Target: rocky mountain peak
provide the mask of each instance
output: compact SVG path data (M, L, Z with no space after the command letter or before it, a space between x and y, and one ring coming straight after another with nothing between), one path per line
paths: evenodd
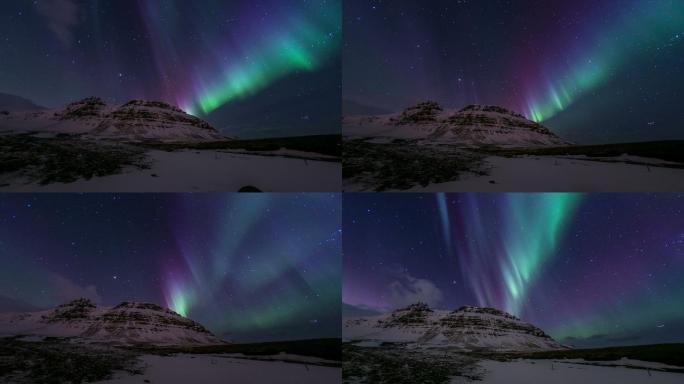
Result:
M429 123L437 121L439 115L443 110L441 106L437 102L429 101L425 101L413 106L406 108L395 122L397 125L420 124Z
M84 298L80 298L58 306L49 314L42 317L48 322L70 321L87 319L96 306L91 300Z
M134 331L141 328L148 327L152 327L151 332L155 332L155 329L160 329L163 333L165 329L176 329L201 334L207 337L214 338L210 331L200 324L190 319L186 318L167 308L151 303L124 302L103 313L100 323L97 328L97 333L103 330L116 329L119 333L125 331Z
M120 106L122 107L137 106L155 108L163 109L175 112L182 113L186 113L176 106L163 102L156 101L138 100L132 100Z
M521 114L505 108L500 106L492 105L482 105L472 104L465 107L458 111L459 113L470 112L489 112L501 114L509 115L525 119L526 117Z
M453 314L464 313L482 314L486 314L503 317L515 320L520 320L518 318L504 311L499 310L494 308L487 307L467 306L463 306L452 312Z
M554 136L550 130L541 124L528 120L525 116L502 107L489 105L469 105L448 117L446 121L452 126L464 129L476 127L480 129L485 128L493 128L501 130L510 130L521 129L549 136Z
M46 311L0 316L0 331L7 333L28 334L62 337L75 337L83 340L126 345L133 344L172 345L220 344L223 342L202 325L167 308L153 303L123 302L114 307L99 307L87 299L78 299Z
M426 303L418 302L392 312L389 318L382 322L384 327L421 325L425 323L428 316L433 311Z
M187 127L192 127L207 131L205 134L214 134L219 136L218 131L208 123L201 119L186 113L178 107L162 102L155 101L133 100L115 109L105 117L109 118L93 131L96 133L111 130L126 132L130 132L141 131L140 127L148 127L152 126L156 128Z
M563 349L564 347L534 325L527 323L508 313L497 309L471 306L464 306L454 311L433 310L424 303L416 303L383 316L348 319L345 323L344 337L355 340L367 339L394 342L404 342L431 345L449 346L469 350L495 350L518 351Z
M62 111L55 112L55 116L60 120L79 119L84 118L99 117L102 113L107 104L100 97L88 97L81 100L71 103Z
M66 133L113 140L136 141L157 141L176 142L199 141L222 141L228 139L206 121L186 113L175 105L159 101L133 100L121 105L108 104L100 97L88 97L72 103L61 109L0 114L0 118L8 125L32 132Z

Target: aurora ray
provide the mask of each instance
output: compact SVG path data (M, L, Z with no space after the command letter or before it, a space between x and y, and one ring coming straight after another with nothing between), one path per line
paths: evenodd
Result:
M319 20L308 20L300 14L289 20L281 27L276 29L266 38L253 44L245 45L251 48L230 55L244 58L229 65L218 75L198 78L192 101L184 103L186 110L194 114L208 114L234 99L247 97L260 91L275 81L295 71L313 71L336 54L340 46L340 40L337 31L341 16L339 9L333 8L322 14L326 17Z
M528 98L526 108L520 108L527 112L527 117L537 122L547 120L567 108L584 94L608 82L618 72L623 70L626 63L638 60L644 46L660 46L661 42L684 33L684 3L677 1L653 1L640 4L637 11L617 10L615 20L610 22L610 27L603 27L581 44L577 58L571 60L565 59L565 63L556 63L553 71L542 71L547 74L547 80L534 87Z

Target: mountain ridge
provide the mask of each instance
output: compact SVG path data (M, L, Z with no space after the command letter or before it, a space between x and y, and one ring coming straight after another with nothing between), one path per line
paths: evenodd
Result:
M95 138L117 139L131 141L157 140L162 141L216 141L229 139L204 120L186 113L178 107L163 102L142 100L132 100L122 104L108 104L101 98L92 96L73 102L62 108L38 111L16 112L0 115L0 128L12 131L77 134Z
M225 343L199 323L184 317L169 309L152 303L124 302L112 307L98 306L88 299L80 298L45 311L0 314L0 333L16 335L25 335L51 337L70 337L89 342L102 342L115 345L212 345Z
M559 137L546 127L538 123L529 120L521 114L499 106L472 104L459 109L443 109L437 102L427 101L409 107L398 113L366 116L346 116L343 121L345 135L367 137L384 137L421 140L426 143L454 144L469 147L495 146L508 147L526 147L565 146L572 143Z
M385 315L354 318L349 318L344 322L343 335L348 340L367 340L384 342L414 343L419 345L449 347L470 351L474 350L507 351L535 351L564 349L566 347L554 340L540 329L508 313L492 308L469 306L464 306L452 311L431 309L426 303L415 303Z

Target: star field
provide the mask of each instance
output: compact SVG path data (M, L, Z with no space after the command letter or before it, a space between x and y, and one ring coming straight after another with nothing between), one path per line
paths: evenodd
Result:
M578 143L596 143L675 139L682 139L682 131L678 124L684 116L677 106L682 97L682 65L684 61L684 4L676 0L629 0L553 2L537 0L516 1L504 0L480 1L370 1L353 0L344 2L343 98L368 106L396 112L419 101L434 100L449 108L460 108L468 104L495 104L523 113L530 119L541 122L560 135Z
M684 290L684 196L677 194L428 194L378 196L357 194L344 196L343 228L345 232L343 270L343 301L348 315L389 311L417 301L426 302L436 308L453 310L463 305L488 306L508 311L538 326L562 342L578 346L596 346L674 342L684 342L684 310L681 305Z
M277 194L253 195L223 194L136 194L48 195L6 195L0 201L0 313L50 308L76 298L85 297L105 305L115 305L123 301L140 301L160 304L201 323L223 338L239 341L277 340L339 336L340 258L340 196L333 194Z

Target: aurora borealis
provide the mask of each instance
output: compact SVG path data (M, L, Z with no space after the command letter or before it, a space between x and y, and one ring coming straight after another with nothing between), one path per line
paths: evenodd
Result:
M541 122L558 134L578 143L603 143L684 138L678 123L684 116L677 106L682 97L681 85L684 80L680 69L684 61L684 3L676 0L625 0L554 2L538 0L513 1L503 0L477 1L372 1L353 0L344 2L343 98L362 105L396 111L424 100L434 100L448 108L460 108L468 104L495 104L523 113L530 119Z
M455 309L463 305L490 306L508 311L540 327L558 340L575 346L603 346L684 341L684 279L684 196L676 194L357 194L344 196L343 230L345 234L343 268L343 301L348 314L383 312L417 301L423 301L442 309Z
M201 323L224 339L239 341L281 340L339 336L340 312L340 293L341 203L339 194L161 194L23 195L4 195L0 202L0 304L0 313L49 308L79 297L87 297L103 305L115 305L123 301L142 301L160 304Z
M122 103L132 99L145 99L169 102L205 119L228 134L244 137L285 136L336 132L339 119L339 103L341 27L341 5L339 0L292 1L286 2L273 0L241 1L204 0L200 1L86 0L11 0L0 3L0 55L5 58L0 62L0 91L24 97L47 107L58 107L88 96L98 96L112 102Z

